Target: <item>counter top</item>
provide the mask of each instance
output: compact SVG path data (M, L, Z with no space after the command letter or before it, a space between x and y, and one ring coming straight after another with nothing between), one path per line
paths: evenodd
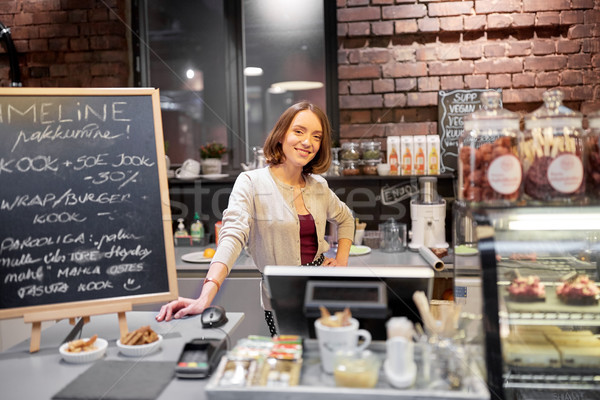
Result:
M48 400L79 375L88 369L93 364L70 364L61 359L58 348L72 327L66 319L42 331L40 352L29 354L29 342L25 341L5 351L0 354L0 382L3 400L31 399ZM244 318L244 313L227 312L229 322L220 328L214 329L202 329L199 315L184 319L158 323L154 320L156 312L127 312L127 324L131 330L147 324L164 338L161 350L141 358L124 357L119 352L115 342L119 337L117 314L92 316L90 322L83 327L83 337L96 333L109 342L104 360L145 361L164 361L176 363L185 343L197 337L216 338L223 338L237 328ZM207 380L183 380L173 378L157 399L199 400L206 399L204 390Z
M370 253L363 255L349 257L349 266L403 266L431 268L419 253L407 250L403 252L395 253L387 253L377 249L372 249ZM207 271L209 266L209 262L197 263L191 263L182 260L182 256L190 253L203 252L206 247L215 247L214 244L207 246L185 247L179 246L175 246L176 268L178 272L191 271ZM233 275L246 273L259 275L258 271L250 255L246 251L242 251L231 272ZM436 272L436 276L451 273L452 265L446 262L446 267L442 274ZM333 257L335 253L331 249L325 256Z

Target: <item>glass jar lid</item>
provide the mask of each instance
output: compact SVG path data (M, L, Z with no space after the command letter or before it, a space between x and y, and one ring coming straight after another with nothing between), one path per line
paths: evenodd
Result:
M551 89L543 93L543 99L544 103L540 108L525 116L525 128L529 130L541 128L559 128L568 127L576 129L582 127L582 121L583 117L581 113L570 109L562 104L564 96L563 92L558 89Z
M344 142L346 143L342 143L341 148L346 150L347 149L358 149L359 145L357 142Z
M464 117L464 131L481 130L501 130L505 129L518 130L520 117L518 113L512 112L501 107L501 94L497 91L491 90L482 93L480 97L482 108Z

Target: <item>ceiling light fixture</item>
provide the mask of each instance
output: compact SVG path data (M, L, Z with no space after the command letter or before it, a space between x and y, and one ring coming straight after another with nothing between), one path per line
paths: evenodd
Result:
M308 90L321 88L325 85L321 82L313 81L285 81L283 82L279 82L271 84L271 88L278 87L284 90L291 91Z
M262 76L263 74L263 69L259 67L248 67L244 68L244 75L247 76Z

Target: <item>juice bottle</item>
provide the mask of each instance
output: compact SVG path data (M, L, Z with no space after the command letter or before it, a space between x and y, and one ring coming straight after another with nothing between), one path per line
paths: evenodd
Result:
M414 141L414 152L415 156L414 165L414 171L415 175L425 175L425 162L426 144L426 140L424 136L415 136Z
M437 152L435 148L432 148L431 152L429 154L429 158L428 162L429 168L429 172L427 172L431 175L436 175L439 173L438 164L438 156Z
M390 174L393 175L398 175L398 156L395 148L392 148L391 153L389 158L390 168Z
M387 163L390 164L390 175L400 175L400 166L401 162L400 155L400 136L389 136L387 139Z
M440 143L438 135L427 135L427 143L428 165L428 170L427 174L432 175L438 175L440 172L440 158L439 154L440 152L439 147Z

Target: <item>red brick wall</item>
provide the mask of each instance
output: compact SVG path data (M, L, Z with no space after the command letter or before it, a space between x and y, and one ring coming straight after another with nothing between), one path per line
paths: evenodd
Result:
M513 111L528 112L540 106L542 91L557 86L565 90L567 106L586 112L600 108L600 0L338 0L338 62L341 139L383 138L392 135L437 133L437 91L461 88L502 88L505 106ZM131 86L127 0L1 0L0 5L0 21L9 28L19 54L23 86L60 87L120 87ZM0 86L10 86L8 57L3 43L0 47Z
M0 22L10 29L12 38L18 53L23 86L32 87L121 87L130 86L130 57L127 39L129 32L125 21L128 21L126 0L1 0L0 5ZM0 47L0 86L10 86L11 80L9 76L9 58L3 41Z
M341 140L375 138L406 134L437 134L437 91L444 90L478 88L502 88L505 107L525 114L540 106L542 93L549 88L560 87L565 93L565 105L586 113L600 108L600 0L337 0L338 36L338 67Z

